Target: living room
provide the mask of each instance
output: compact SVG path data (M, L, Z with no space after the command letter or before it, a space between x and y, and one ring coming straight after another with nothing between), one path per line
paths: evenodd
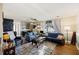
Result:
M20 4L16 3L2 3L4 4L0 4L0 21L1 19L0 23L1 27L0 26L1 31L0 29L0 34L1 46L2 54L7 55L37 55L79 55L78 48L79 50L79 43L78 36L79 38L78 34L79 30L77 29L79 28L78 23L79 19L78 18L79 9L78 6L79 4L75 3L77 4L62 3L64 4L59 3L61 4L45 3L18 3ZM61 50L61 47L63 51L59 51ZM9 48L10 46L11 48L11 49ZM11 47L12 46L14 47Z

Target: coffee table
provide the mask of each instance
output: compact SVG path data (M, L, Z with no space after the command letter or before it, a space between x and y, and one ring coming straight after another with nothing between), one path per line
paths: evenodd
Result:
M37 47L45 41L45 37L40 37L36 40L37 44Z

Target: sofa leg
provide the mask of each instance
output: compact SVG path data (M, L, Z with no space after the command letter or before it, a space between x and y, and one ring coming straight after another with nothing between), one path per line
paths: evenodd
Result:
M32 42L32 46L33 45L33 41L29 41Z

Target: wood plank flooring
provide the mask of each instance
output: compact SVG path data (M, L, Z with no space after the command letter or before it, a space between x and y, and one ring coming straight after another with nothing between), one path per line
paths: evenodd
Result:
M77 49L75 45L73 45L69 44L69 45L66 44L63 46L58 45L52 53L54 53L54 55L79 55L79 51Z

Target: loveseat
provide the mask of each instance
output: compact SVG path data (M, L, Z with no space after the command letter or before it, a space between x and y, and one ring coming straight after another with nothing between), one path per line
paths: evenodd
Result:
M61 33L48 33L47 37L46 35L46 40L48 40L59 44L64 45L65 44L64 35ZM58 38L58 36L62 36L62 38Z

